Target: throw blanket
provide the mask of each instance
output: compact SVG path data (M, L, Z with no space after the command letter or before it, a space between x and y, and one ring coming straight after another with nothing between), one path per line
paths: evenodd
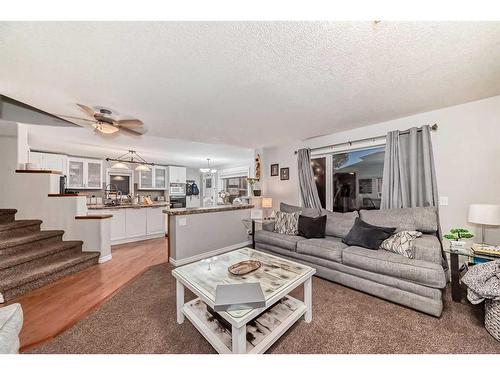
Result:
M487 263L475 265L469 269L462 279L462 281L468 288L467 297L472 304L478 304L487 299L496 300L500 300L500 261L492 261Z

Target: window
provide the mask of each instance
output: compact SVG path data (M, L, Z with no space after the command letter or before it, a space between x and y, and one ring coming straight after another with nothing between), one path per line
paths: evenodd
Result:
M346 212L364 209L376 209L380 208L384 159L385 153L385 146L377 147L334 154L330 156L313 159L312 164L319 195L323 207L327 207L337 212ZM327 167L331 161L331 168Z
M229 192L230 196L228 201L233 204L233 200L237 197L246 196L248 195L247 179L246 181L247 176L241 176L237 177L221 178L222 186L222 190Z

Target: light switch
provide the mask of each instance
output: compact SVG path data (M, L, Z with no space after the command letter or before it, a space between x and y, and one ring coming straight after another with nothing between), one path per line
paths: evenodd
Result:
M441 196L439 199L439 205L442 206L448 206L448 197L446 196Z
M179 226L186 226L187 224L187 218L180 218L179 221Z

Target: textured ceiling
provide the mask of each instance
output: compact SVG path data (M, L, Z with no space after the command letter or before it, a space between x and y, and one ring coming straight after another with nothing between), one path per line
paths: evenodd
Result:
M70 155L103 158L109 157L114 158L124 154L131 149L136 151L148 161L159 164L180 165L191 167L207 167L207 157L211 158L211 165L217 167L250 165L254 156L253 149L228 145L219 145L148 136L135 137L127 134L120 134L108 136L102 136L86 128L46 126L31 125L28 131L28 142L32 150L57 152Z
M143 120L149 129L148 135L254 147L274 144L321 135L500 94L500 22L463 23L453 22L353 22L191 22L15 23L1 22L0 27L0 93L52 113L81 114L74 104L102 105Z

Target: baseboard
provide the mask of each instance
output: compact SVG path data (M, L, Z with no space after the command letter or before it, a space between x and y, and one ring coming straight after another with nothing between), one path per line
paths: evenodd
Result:
M214 256L234 250L250 245L253 242L249 241L244 242L232 245L222 248L214 250L197 255L190 257L182 259L176 260L171 257L169 259L170 264L176 267L197 261L203 259Z
M111 245L118 245L122 244L135 242L152 239L157 238L165 237L165 233L159 233L150 235L143 236L139 236L131 238L122 239L113 241L111 241Z
M112 259L112 255L111 253L109 254L104 256L100 256L98 261L99 265L100 263L104 263Z

